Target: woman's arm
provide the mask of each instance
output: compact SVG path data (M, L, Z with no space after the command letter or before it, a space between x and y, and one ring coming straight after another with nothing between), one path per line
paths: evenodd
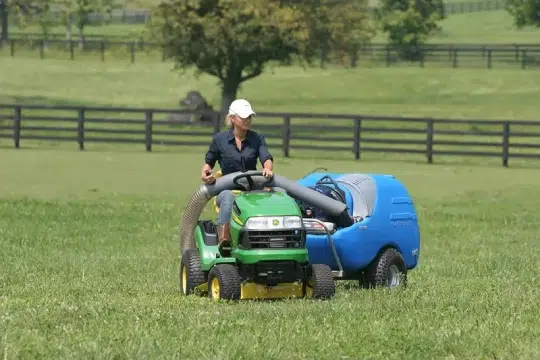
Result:
M273 174L273 157L270 152L266 143L265 139L263 135L260 135L259 138L260 138L259 153L259 158L263 167L263 174L266 176L272 176Z
M215 134L213 138L205 157L205 162L201 169L201 179L206 183L210 183L215 181L214 177L212 173L212 170L215 165L215 163L219 160L220 156L219 148L217 144L216 136Z

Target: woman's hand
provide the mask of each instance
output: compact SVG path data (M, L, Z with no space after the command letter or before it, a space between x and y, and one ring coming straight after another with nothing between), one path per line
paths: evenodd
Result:
M264 168L266 169L263 169L263 176L267 177L268 178L273 176L273 174L272 170L268 169Z
M214 176L211 171L212 170L204 169L202 170L201 179L204 183L209 184L214 183L216 180Z

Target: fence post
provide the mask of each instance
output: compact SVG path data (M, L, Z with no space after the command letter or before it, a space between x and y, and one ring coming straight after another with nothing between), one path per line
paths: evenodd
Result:
M453 67L456 68L458 67L458 57L457 53L458 53L457 49L454 49L453 52Z
M510 127L510 123L511 122L507 121L503 123L503 129L502 150L502 163L503 167L508 167L509 151L509 145Z
M285 157L289 157L290 146L291 128L291 121L290 116L285 116L284 119L284 123L282 135L282 146L283 152Z
M78 113L77 132L77 139L79 146L80 151L84 150L84 134L85 114L85 109L79 109Z
M15 40L13 39L11 39L10 44L10 53L11 57L14 57L15 51Z
M491 69L492 67L492 49L488 49L487 58L487 65L488 69Z
M145 139L146 151L151 153L152 149L152 140L153 120L153 111L149 110L145 112Z
M40 49L40 59L44 59L44 39L41 39L40 42L39 51Z
M360 150L361 132L361 127L362 119L360 118L355 118L354 120L354 124L353 145L353 149L355 156L356 160L360 159L361 149Z
M214 134L216 134L220 132L221 113L220 111L216 111L214 114Z
M100 43L100 49L101 57L101 61L104 62L105 60L105 44L103 40Z
M522 50L522 69L526 69L527 63L527 50Z
M13 134L13 139L15 148L20 148L20 140L21 120L21 107L15 107L14 112Z
M428 163L433 163L433 147L434 125L434 120L432 119L428 119L426 125L426 155Z
M132 41L130 49L131 55L131 62L132 64L135 63L135 43L133 42Z

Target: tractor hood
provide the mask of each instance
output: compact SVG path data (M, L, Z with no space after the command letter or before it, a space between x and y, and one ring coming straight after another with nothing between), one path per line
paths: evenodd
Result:
M302 216L299 208L295 201L285 193L281 192L271 192L261 191L263 192L245 193L236 197L235 201L240 211L239 217L243 220L253 216Z

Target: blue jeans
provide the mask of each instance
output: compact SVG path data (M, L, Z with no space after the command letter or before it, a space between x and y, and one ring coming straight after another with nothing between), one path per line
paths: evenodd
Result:
M219 208L218 219L218 224L226 224L230 223L231 218L232 214L232 207L235 197L231 190L224 190L217 195L216 199L216 203Z

